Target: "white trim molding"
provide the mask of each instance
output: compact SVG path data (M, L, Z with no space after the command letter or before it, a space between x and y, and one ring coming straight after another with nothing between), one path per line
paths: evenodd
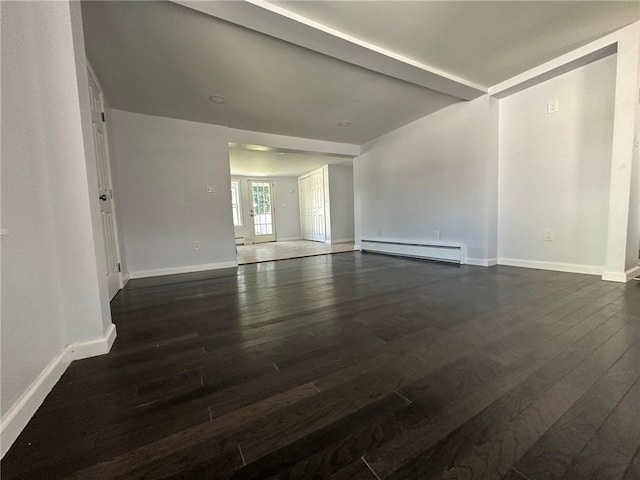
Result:
M115 324L111 324L103 337L92 340L70 344L67 348L70 350L71 358L75 360L97 356L105 354L109 352L114 342L117 335Z
M173 267L149 270L129 272L129 274L131 279L145 278L152 277L176 274L191 273L228 268L234 268L238 266L237 259L236 261L222 262L207 264L193 265L178 267Z
M576 264L557 262L542 261L519 259L500 257L497 264L502 265L547 270L582 274L601 275L603 270L601 266Z
M468 265L488 267L490 266L494 266L498 264L498 259L496 258L490 258L486 259L478 258L471 258L467 257L464 263Z
M303 238L299 236L297 237L291 237L277 238L276 242L289 241L294 241L303 240Z
M602 273L602 280L609 281L625 283L640 275L640 265L627 270L624 273L620 272L616 272L606 271Z
M6 413L0 422L0 458L4 456L26 426L56 384L60 379L72 361L104 354L109 352L115 340L117 334L115 325L111 324L103 337L93 340L66 345L57 356L56 355Z
M31 419L55 385L60 379L72 360L69 348L64 348L45 368L21 396L10 408L0 422L0 456L3 457L7 452Z

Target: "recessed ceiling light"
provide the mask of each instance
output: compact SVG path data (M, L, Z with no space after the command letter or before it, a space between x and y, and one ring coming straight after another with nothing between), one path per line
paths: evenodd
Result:
M350 126L352 122L348 120L338 121L338 126L345 127L346 127Z
M285 152L277 152L278 155L285 155Z
M223 96L219 95L211 95L213 96L209 96L209 99L212 103L221 104L225 103L225 99Z

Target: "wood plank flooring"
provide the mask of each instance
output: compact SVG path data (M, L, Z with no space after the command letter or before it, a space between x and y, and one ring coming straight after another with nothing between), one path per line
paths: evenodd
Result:
M499 266L490 268L451 265L354 252L242 266L237 269L134 280L111 302L119 336L110 355L74 362L0 464L3 480L20 479L458 479L561 480L606 479L635 480L640 479L640 282L621 284L602 282L597 277Z

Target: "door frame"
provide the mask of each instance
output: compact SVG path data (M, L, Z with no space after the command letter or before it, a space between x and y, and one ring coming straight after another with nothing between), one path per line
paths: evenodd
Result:
M274 181L269 178L247 178L247 185L248 206L249 216L249 226L251 233L252 243L260 243L277 242L276 210L275 203L275 188ZM271 201L273 235L274 239L260 242L256 242L255 226L253 220L254 216L250 213L253 211L253 198L251 186L252 182L265 183L270 183Z
M104 90L87 58L87 70L88 74L96 84L99 90L99 99L102 110L105 114L104 126L105 153L107 161L108 171L108 175L111 187L111 193L110 198L114 232L116 260L120 268L118 274L120 289L124 288L128 280L128 275L126 279L122 267L122 259L120 249L119 222L118 222L115 198L113 194L113 189L114 185L112 171L112 166L110 148L110 126L106 116ZM97 165L97 158L95 160Z

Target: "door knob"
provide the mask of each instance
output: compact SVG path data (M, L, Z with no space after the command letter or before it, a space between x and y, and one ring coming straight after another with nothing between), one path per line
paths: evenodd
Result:
M107 198L106 194L103 194L99 196L99 199L103 201L106 201L107 199Z

